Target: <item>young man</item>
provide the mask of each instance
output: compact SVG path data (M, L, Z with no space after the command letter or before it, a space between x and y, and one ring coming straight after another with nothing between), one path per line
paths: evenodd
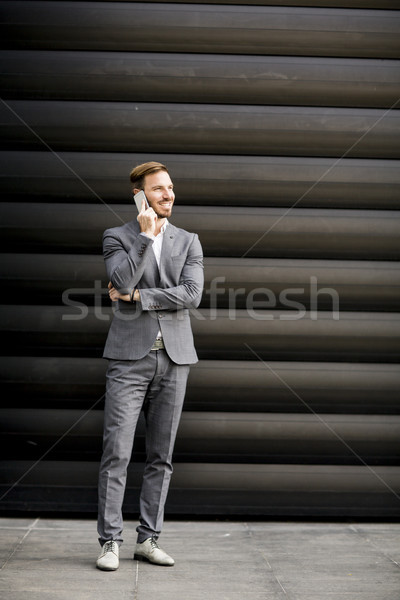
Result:
M158 546L157 541L163 524L164 508L172 471L172 453L183 404L190 364L197 362L190 322L189 309L199 305L203 287L203 255L201 245L197 235L175 227L169 222L175 197L172 182L165 166L155 161L136 166L130 174L134 194L143 189L149 206L143 205L137 218L122 226L106 230L103 237L103 249L109 285L109 296L117 305L107 339L103 356L109 360L106 378L103 449L99 475L99 499L98 532L102 550L96 564L101 570L116 570L119 565L119 546L122 542L122 506L137 420L143 408L146 424L146 461L140 496L140 513L137 542L133 558L171 567L175 561Z

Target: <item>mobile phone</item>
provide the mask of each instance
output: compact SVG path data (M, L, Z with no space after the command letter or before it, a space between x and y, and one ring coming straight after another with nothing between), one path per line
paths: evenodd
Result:
M147 209L149 205L148 204L147 199L143 190L141 190L136 194L134 196L134 200L136 204L139 213L141 211L143 200L145 203L145 208Z

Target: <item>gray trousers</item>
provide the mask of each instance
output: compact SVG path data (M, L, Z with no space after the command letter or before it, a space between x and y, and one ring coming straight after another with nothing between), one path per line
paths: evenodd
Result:
M104 418L103 453L99 470L98 523L99 542L102 546L108 539L122 543L122 532L123 528L122 507L126 484L127 470L131 457L135 431L141 409L143 409L146 423L146 461L140 496L140 512L137 541L141 542L153 535L157 538L161 531L164 517L164 508L172 472L172 454L183 405L190 365L178 365L170 360L165 350L152 351L141 360L109 360L106 378L106 394Z

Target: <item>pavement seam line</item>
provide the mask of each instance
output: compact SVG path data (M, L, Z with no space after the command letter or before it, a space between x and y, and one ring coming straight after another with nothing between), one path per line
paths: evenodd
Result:
M32 525L28 526L27 530L23 536L20 540L16 545L10 554L7 559L1 567L0 570L1 571L6 567L12 558L16 553L26 539L30 534L32 530L36 528L36 524L39 522L40 518L39 516L38 518L36 518Z
M133 600L138 600L138 588L139 570L139 561L134 561L136 562L135 573L134 592Z
M373 541L370 538L366 537L364 533L357 529L354 525L350 525L350 529L365 540L368 543L373 547L383 556L399 568L400 568L400 563L391 557L388 553L383 550Z
M280 587L286 597L288 595L286 590L277 576L274 570L267 557L262 550L257 549L266 564L267 564L268 568ZM254 539L253 532L247 522L245 522L244 524L247 534L248 532L249 537Z
M276 574L274 569L266 556L263 551L259 550L258 550L261 555L263 559L266 563L272 574L282 591L285 596L287 596L288 595L286 590L280 580Z

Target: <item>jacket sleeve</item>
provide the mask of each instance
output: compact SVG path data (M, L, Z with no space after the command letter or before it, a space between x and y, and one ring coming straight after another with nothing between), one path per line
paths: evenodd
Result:
M201 300L204 282L203 255L202 248L197 234L194 234L192 242L189 248L179 281L179 285L168 288L152 288L140 289L140 299L143 311L156 310L178 310L184 308L197 308Z
M135 240L133 246L127 251L124 247L117 233L113 229L109 229L104 232L103 239L103 252L107 275L113 286L117 290L122 294L131 294L136 287L144 272L153 240L143 235L138 235Z

